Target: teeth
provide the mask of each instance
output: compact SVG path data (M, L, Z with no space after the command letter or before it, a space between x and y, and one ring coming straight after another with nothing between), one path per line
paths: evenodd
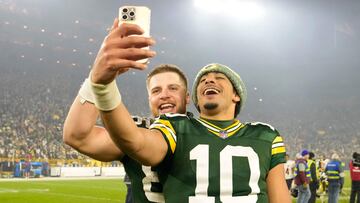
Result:
M161 106L160 104L160 109L169 108L173 107L175 105L169 104L162 104Z
M208 88L210 89L206 89L204 92L205 95L208 95L210 93L214 93L218 94L220 92L218 90L213 88Z

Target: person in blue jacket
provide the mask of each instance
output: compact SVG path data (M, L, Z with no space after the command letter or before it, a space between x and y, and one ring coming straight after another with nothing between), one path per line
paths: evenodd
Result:
M331 160L327 165L325 169L326 174L328 178L328 203L337 203L340 191L341 186L344 182L344 174L343 167L340 160L339 159L339 155L335 153L331 156Z

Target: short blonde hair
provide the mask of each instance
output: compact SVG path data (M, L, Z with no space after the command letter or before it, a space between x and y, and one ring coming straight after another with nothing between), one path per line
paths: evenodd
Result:
M180 79L184 84L186 92L188 89L188 84L187 79L185 75L178 66L177 66L173 64L161 64L159 65L154 67L154 69L148 73L146 81L147 88L149 87L149 83L151 78L155 75L166 72L173 72L177 74L180 78Z

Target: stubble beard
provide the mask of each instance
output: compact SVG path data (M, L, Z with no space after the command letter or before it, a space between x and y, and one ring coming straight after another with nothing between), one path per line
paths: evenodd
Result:
M218 104L216 103L206 103L205 105L204 103L204 108L207 110L213 110L217 108L218 106Z

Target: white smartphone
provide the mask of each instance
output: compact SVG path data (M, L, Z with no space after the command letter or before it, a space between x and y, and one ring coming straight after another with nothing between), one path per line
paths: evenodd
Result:
M123 6L119 8L119 26L123 23L130 23L139 25L144 31L143 36L149 37L150 35L150 23L151 11L148 7L142 6ZM143 59L138 61L138 62L143 63L147 63L149 59ZM149 47L145 47L145 49L149 49Z

